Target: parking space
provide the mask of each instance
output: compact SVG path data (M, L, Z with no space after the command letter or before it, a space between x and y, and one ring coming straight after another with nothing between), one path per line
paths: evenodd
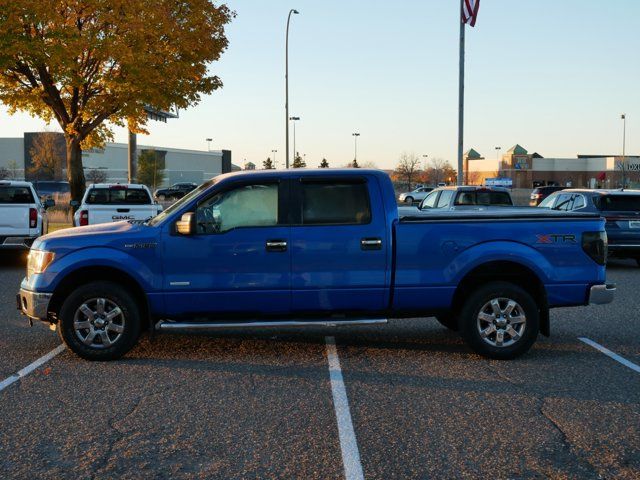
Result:
M620 286L615 302L607 306L554 310L551 339L541 337L529 355L511 362L488 361L471 353L458 338L431 319L393 321L387 326L343 329L281 330L272 332L242 331L196 336L161 335L151 342L147 337L121 362L86 363L66 351L0 392L0 477L5 478L115 477L186 478L344 478L345 434L338 426L346 417L351 423L354 445L364 478L637 478L640 474L640 374L577 339L584 336L640 365L639 268L630 262L612 262L608 277ZM0 268L0 382L59 345L57 335L41 324L30 328L15 310L14 295L23 273L23 263L4 258ZM340 372L346 394L347 417L336 414L336 398L330 378L326 336L335 336ZM348 470L354 479L358 470Z

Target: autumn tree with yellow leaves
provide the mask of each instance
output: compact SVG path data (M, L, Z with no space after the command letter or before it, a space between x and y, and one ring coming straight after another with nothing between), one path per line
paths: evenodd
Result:
M52 0L0 0L0 101L8 107L10 113L23 111L48 121L56 120L64 132L66 144L66 164L72 199L80 201L85 187L81 149L99 146L113 138L111 126L128 126L133 132L144 133L147 120L146 106L165 111L174 108L184 109L199 103L202 95L211 93L222 86L221 80L207 70L209 63L218 60L229 44L224 29L235 15L225 4L217 4L207 0Z

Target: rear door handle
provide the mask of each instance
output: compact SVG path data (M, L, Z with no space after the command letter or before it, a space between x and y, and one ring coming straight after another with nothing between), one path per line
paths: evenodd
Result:
M270 252L283 252L287 250L287 241L283 240L268 240L266 243L266 250Z
M382 248L382 240L379 238L365 238L361 239L361 249L364 250L381 250Z

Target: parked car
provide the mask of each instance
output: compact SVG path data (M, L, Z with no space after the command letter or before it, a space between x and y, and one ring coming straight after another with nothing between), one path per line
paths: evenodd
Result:
M398 201L411 205L415 203L423 200L427 195L429 193L435 189L431 187L420 186L410 192L402 193L398 196Z
M176 200L181 198L191 191L199 186L195 183L176 183L170 187L163 189L159 189L154 193L154 197L159 201L172 200Z
M550 195L555 192L565 189L567 187L557 186L541 186L535 188L531 193L529 205L533 207L537 206L545 199Z
M54 205L54 200L49 200L43 205L31 183L22 181L0 181L0 249L28 249L36 238L48 232L48 222L45 209Z
M407 215L413 215L430 214L436 211L445 210L484 210L491 207L513 207L513 202L509 190L501 187L467 186L454 186L435 189L427 195L417 207L399 207L399 212L400 216Z
M552 194L539 205L539 207L563 211L597 213L606 219L605 228L607 233L609 253L612 257L635 259L640 267L640 190L601 190L579 189L567 189Z
M70 190L69 182L65 181L42 180L40 181L34 181L33 185L39 197L43 199L51 197L55 194L68 194Z
M124 220L146 220L160 213L163 208L154 201L148 188L141 184L93 184L86 191L81 203L77 209L74 218L74 226L82 226L113 222Z
M612 302L615 287L605 284L606 240L603 220L597 215L580 215L536 209L497 215L492 212L451 212L426 218L399 219L392 182L384 172L362 169L239 172L223 175L205 183L154 218L145 222L124 222L72 229L42 237L34 243L18 297L21 311L29 317L50 322L73 352L86 359L107 360L121 357L134 346L142 330L190 332L242 327L298 327L379 324L390 318L436 316L446 327L459 331L474 351L491 358L510 359L527 352L540 332L549 335L549 308ZM544 235L554 235L552 243L539 240Z

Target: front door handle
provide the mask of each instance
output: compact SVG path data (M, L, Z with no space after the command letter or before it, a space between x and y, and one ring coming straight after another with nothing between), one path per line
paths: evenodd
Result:
M379 238L365 238L361 239L361 249L364 250L381 250L382 248L382 240Z
M287 241L285 240L268 240L266 243L266 250L270 252L283 252L287 250Z

